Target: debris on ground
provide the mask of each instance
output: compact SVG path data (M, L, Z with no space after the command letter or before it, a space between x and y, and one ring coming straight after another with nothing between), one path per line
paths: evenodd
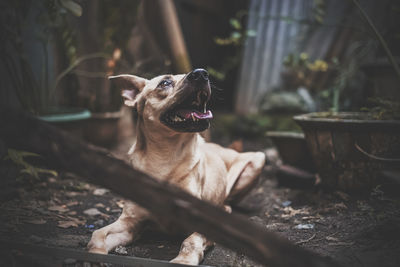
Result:
M308 191L279 187L273 170L266 168L262 175L260 184L249 193L237 206L233 206L233 213L240 213L248 217L253 222L288 239L292 242L322 255L332 257L344 266L397 266L400 261L400 200L398 196L388 195L377 187L368 197L356 197L340 191L330 193L318 190ZM85 250L93 231L114 222L122 212L124 200L111 192L87 183L82 183L79 178L70 173L61 173L56 177L42 177L36 183L17 182L14 196L0 204L0 234L2 239L51 246ZM169 235L158 230L148 229L131 245L118 247L112 253L139 257L170 260L177 255L184 236ZM207 252L203 264L217 266L259 266L244 255L224 248L218 245Z

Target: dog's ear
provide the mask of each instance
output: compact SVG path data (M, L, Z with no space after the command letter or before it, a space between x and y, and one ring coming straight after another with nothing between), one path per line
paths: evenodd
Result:
M108 77L113 87L120 90L122 96L125 100L124 101L125 105L133 107L136 103L136 100L137 96L142 90L145 86L148 80L137 76L125 74L121 74L123 75L114 76L110 76Z

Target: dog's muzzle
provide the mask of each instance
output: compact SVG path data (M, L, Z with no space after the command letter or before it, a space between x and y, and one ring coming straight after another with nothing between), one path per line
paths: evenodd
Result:
M209 82L209 75L207 71L199 68L187 74L180 91L180 101L177 101L174 105L161 115L161 121L169 127L177 131L188 132L198 132L207 129L210 125L209 120L213 118L212 112L206 108L207 103L210 99L211 94L211 90Z
M208 82L209 80L209 75L207 71L203 69L199 68L194 70L188 74L187 78L189 81L201 84L204 84Z

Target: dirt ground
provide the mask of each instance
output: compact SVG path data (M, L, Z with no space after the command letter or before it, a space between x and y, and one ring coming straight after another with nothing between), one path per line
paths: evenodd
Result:
M314 189L306 191L279 187L273 169L267 166L263 173L259 184L238 206L233 208L235 212L244 214L252 221L286 238L299 245L322 255L329 256L344 266L400 266L400 197L384 192L378 187L363 197L356 197L340 192L327 193ZM37 179L24 175L16 180L19 170L8 162L3 160L0 167L2 178L0 188L0 241L16 241L49 246L84 250L94 230L113 222L121 213L123 202L121 198L109 191L83 182L72 173L61 172L57 177L49 175L41 176ZM118 248L111 253L123 256L128 255L147 258L169 260L177 255L183 237L178 237L148 229L130 246ZM214 248L207 252L203 264L214 266L259 266L242 254L228 250L217 244ZM10 262L16 262L16 266L26 266L27 261L20 261L7 255L0 258L0 266L11 266ZM29 260L29 266L46 266L44 259ZM121 145L115 152L119 153L124 150ZM247 147L258 148L253 143Z

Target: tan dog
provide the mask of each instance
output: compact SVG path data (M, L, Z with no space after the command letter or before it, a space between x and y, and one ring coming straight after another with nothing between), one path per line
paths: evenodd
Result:
M230 207L225 205L228 200L234 200L244 195L255 183L265 163L265 155L260 152L239 153L231 149L224 148L218 145L205 142L199 133L209 127L209 121L212 117L211 111L206 108L211 92L207 72L202 69L197 69L185 75L162 75L150 80L130 75L122 75L110 77L111 81L122 90L122 95L125 99L125 104L137 110L137 117L135 121L135 140L129 154L133 167L138 169L158 179L170 182L197 197L223 207L230 213ZM117 221L94 232L88 246L90 252L99 253L107 253L119 245L126 245L132 241L143 221L151 219L151 215L145 210L132 202L126 202L122 214ZM183 241L179 254L172 262L195 265L199 264L203 258L205 249L214 244L198 233L193 233Z

